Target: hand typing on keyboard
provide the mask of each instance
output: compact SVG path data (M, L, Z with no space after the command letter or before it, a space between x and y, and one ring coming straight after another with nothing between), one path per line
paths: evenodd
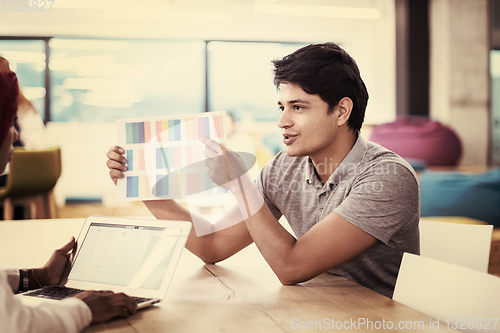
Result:
M54 286L47 288L41 289L30 292L24 295L60 300L69 297L75 297L80 299L85 302L92 312L92 323L99 323L104 322L115 317L127 317L130 315L135 314L137 305L136 300L122 293L114 293L110 291L83 291L79 289L64 287Z
M76 295L75 297L80 299L88 305L92 313L92 323L101 323L115 317L127 317L136 313L137 302L134 299L123 293L114 293L110 291L86 291Z

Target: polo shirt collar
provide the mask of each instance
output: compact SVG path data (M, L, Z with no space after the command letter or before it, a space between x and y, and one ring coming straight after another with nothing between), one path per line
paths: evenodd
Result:
M307 155L305 170L304 177L304 181L309 185L313 185L314 183L315 178L316 178L314 165L311 159Z
M359 135L353 147L330 177L327 183L333 184L335 185L340 183L341 181L348 173L357 169L360 162L361 162L367 151L367 142Z
M365 155L367 150L367 143L362 136L358 135L358 137L353 147L330 177L326 184L331 188L335 185L339 184L342 179L350 172L356 169L361 161ZM315 169L311 159L307 157L305 172L305 182L310 185L314 184L317 177L315 173Z

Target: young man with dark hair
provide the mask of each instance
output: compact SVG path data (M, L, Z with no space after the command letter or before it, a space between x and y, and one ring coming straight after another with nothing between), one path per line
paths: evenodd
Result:
M185 247L209 264L223 260L254 242L281 282L288 285L305 281L325 272L343 276L387 296L392 296L403 252L419 253L419 190L414 171L402 158L378 145L365 141L359 134L368 98L368 94L355 62L343 49L332 43L307 46L273 63L275 67L275 82L279 92L278 104L282 112L278 124L282 131L286 148L265 165L255 181L251 180L238 156L208 138L202 140L210 147L205 150L210 177L216 183L232 192L238 200L238 205L229 211L222 220L223 225L228 227L200 237L193 232ZM172 200L146 201L146 205L157 218L170 219L195 220L189 212ZM126 162L121 147L112 147L108 153L108 166L112 180L123 177ZM277 220L285 215L297 238L288 232Z
M368 93L360 75L359 70L354 60L341 48L337 45L332 43L326 43L318 45L312 45L302 48L280 60L274 60L273 63L275 67L274 74L274 82L278 89L282 82L291 82L298 83L303 90L309 94L318 94L329 106L328 114L332 113L334 108L343 97L349 97L353 102L353 108L347 125L356 132L359 132L364 119L365 111L368 99Z

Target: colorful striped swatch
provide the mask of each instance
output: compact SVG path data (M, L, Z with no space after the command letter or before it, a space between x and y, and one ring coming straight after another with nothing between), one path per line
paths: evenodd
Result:
M185 195L205 194L205 195L229 193L227 189L215 185L211 180L206 173L198 173L194 172L185 174L185 177L182 177L182 184L178 173L174 173L169 175L154 175L155 183L151 188L147 175L133 176L126 177L126 198L141 198L154 196L160 198L181 198Z
M230 193L226 188L218 187L215 183L214 184L206 172L188 172L183 175L182 181L183 179L184 193L186 196L200 194L207 194L226 193Z
M134 171L147 170L148 167L158 170L164 170L177 169L183 167L187 167L192 166L194 163L205 160L204 149L200 145L184 147L180 146L151 149L138 148L134 149L127 149L125 156L127 160L127 165L128 171ZM146 158L148 158L149 166L146 162Z
M134 149L127 149L125 157L126 157L127 161L127 165L128 171L146 170L146 154L145 156L146 150L143 148L138 148Z
M140 176L130 176L126 178L127 180L126 193L126 197L130 198L145 197L151 197L151 188L148 179L146 175L142 175Z
M144 122L136 122L132 123L127 123L126 126L126 140L127 144L140 143L145 143L146 141L146 137L145 128L147 125L146 126Z
M124 156L127 160L127 170L125 179L121 180L118 185L120 197L132 200L145 200L169 198L176 199L198 194L209 195L228 193L228 191L214 184L207 173L204 151L206 147L199 139L203 137L207 137L221 143L226 143L225 122L226 112L216 112L177 116L173 117L160 117L118 120L118 144L125 149Z
M182 154L183 150L182 147L166 147L162 148L156 148L156 169L164 169L168 170L171 168L179 168L183 166L182 159Z
M131 176L127 177L126 194L126 198L138 198L155 197L182 198L182 187L178 175L156 175L153 179L157 180L151 187L147 175L141 175L139 176Z
M159 198L182 198L182 186L178 174L172 174L170 175L156 175L156 182L152 190L152 195Z
M180 119L162 120L139 122L126 123L125 128L126 144L137 144L149 142L152 137L157 137L159 142L190 140L197 140L203 137L210 137L210 117L213 119L215 131L212 137L221 138L225 138L224 127L224 115L217 115L213 116L205 116L188 119Z

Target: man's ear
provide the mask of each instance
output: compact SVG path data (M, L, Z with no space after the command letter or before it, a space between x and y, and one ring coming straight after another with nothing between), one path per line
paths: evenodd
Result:
M344 97L337 104L339 112L337 124L339 126L346 124L351 114L353 106L353 104L352 100L348 97Z

